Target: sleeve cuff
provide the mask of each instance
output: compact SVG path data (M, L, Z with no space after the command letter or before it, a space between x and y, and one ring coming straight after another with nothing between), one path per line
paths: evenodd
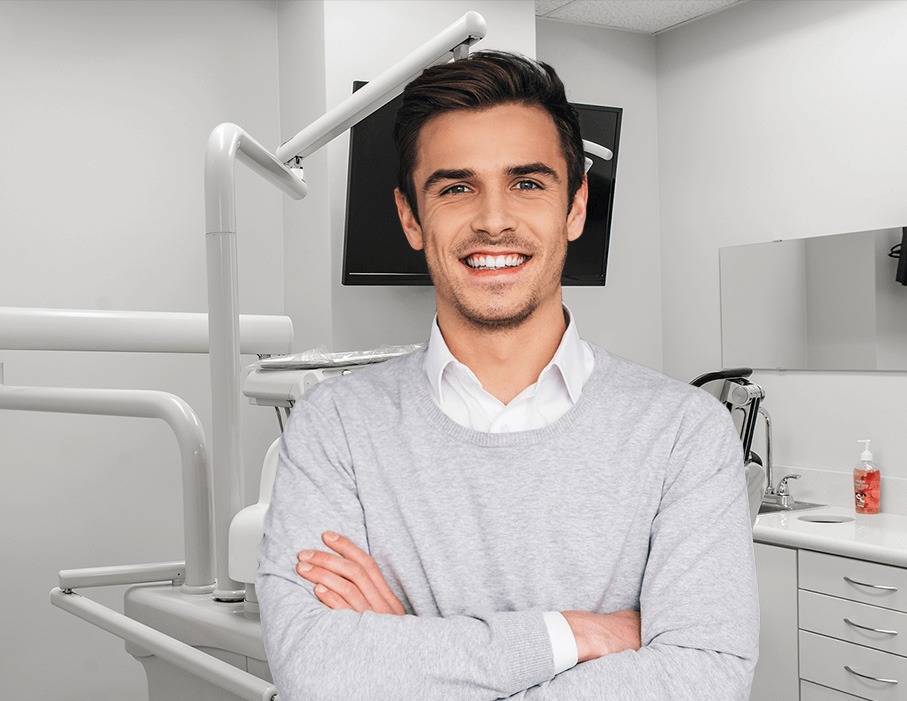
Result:
M563 615L558 612L543 612L542 616L548 632L554 659L555 675L573 667L577 664L578 654L575 637L569 624Z

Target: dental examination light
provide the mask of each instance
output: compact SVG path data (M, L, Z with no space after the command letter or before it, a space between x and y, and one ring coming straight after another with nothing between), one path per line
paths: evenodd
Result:
M223 601L242 601L245 596L244 586L229 577L227 552L230 521L244 506L242 497L241 374L238 340L238 300L234 176L234 163L238 159L295 199L303 198L307 191L300 165L302 159L314 152L395 97L409 81L429 66L468 55L468 48L486 35L486 23L479 13L469 12L433 38L376 77L366 87L352 95L279 147L274 156L235 124L223 124L215 128L208 140L205 169L205 184L211 376L213 419L212 454L215 477L215 543L218 585L213 598Z

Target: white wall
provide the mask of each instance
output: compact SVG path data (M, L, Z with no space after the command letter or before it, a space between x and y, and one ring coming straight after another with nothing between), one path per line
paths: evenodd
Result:
M656 109L655 39L650 36L540 19L537 24L537 57L553 66L563 78L570 101L623 108L606 287L565 288L565 301L575 314L583 337L617 354L659 370L662 366L660 251L658 223L658 155Z
M664 364L667 373L683 379L701 370L720 367L720 330L717 250L724 246L899 226L907 223L907 164L903 116L907 111L907 2L826 2L762 0L744 3L657 37ZM907 513L907 458L904 396L907 391L906 373L760 373L755 379L767 388L767 406L774 417L776 462L785 466L830 470L836 498L848 499L847 473L859 456L856 439L872 437L875 455L883 471L882 509Z
M217 123L234 120L272 149L278 145L277 27L275 1L205 2L159 1L99 2L0 2L0 92L3 96L0 177L0 306L186 311L206 311L203 174L206 137ZM0 502L5 608L0 646L0 696L50 700L142 698L146 688L143 669L124 652L122 641L50 605L48 595L59 569L180 559L183 553L179 452L163 422L0 411ZM210 436L208 362L204 356L0 352L7 384L161 389L181 395L199 412ZM241 311L252 313L283 313L281 195L240 166L237 176ZM246 407L246 459L257 464L278 428L272 411ZM92 597L121 609L122 591L96 591Z
M293 319L297 351L322 346L331 348L333 335L331 310L332 280L328 160L326 148L304 159L304 171L310 193L301 201L283 198L284 255L283 260L285 313ZM279 59L281 143L290 139L299 131L326 112L324 2L311 0L282 0L278 5L278 45Z

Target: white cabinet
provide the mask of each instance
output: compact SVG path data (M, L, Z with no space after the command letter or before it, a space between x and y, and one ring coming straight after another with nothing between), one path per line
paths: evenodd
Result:
M907 683L907 569L808 551L799 551L799 674L804 681L874 701L894 701L905 698ZM808 691L801 696L801 701L827 698L810 686L805 686Z
M857 697L806 681L800 681L800 701L864 701Z
M752 688L751 701L785 701L796 700L799 696L798 651L797 550L754 542L760 605L760 651Z

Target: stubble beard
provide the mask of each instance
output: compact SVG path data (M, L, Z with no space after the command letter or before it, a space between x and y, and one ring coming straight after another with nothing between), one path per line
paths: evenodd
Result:
M548 279L539 279L531 290L529 295L518 308L508 311L498 308L497 312L493 303L481 309L478 305L468 305L468 294L464 294L461 285L453 284L447 286L446 296L463 320L478 330L487 331L507 331L516 329L530 318L542 302L542 290L547 284L559 283L567 253L566 230L562 250L554 253L559 259L554 266ZM521 239L506 236L496 240L496 245L502 248L514 248L528 252L534 257L538 252L537 247L529 245ZM489 285L490 297L505 301L510 284L503 282L498 285ZM438 272L432 262L432 256L426 255L430 278L438 291ZM487 243L486 239L475 241L467 241L457 248L464 253Z

